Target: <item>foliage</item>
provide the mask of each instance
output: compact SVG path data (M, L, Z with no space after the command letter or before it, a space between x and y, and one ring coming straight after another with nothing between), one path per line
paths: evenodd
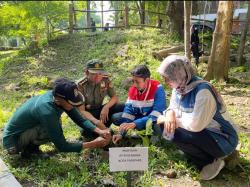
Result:
M68 19L67 12L67 2L61 1L21 1L15 3L7 2L0 7L0 35L13 36L17 36L24 37L29 39L33 38L33 39L37 40L44 37L45 33L46 26L46 22L45 18L49 20L51 24L55 26L55 27L59 27L59 23L63 20Z
M231 39L231 49L237 50L240 42L240 37L238 36L232 36Z
M161 80L156 70L160 62L152 57L152 51L160 49L167 45L179 45L180 41L176 40L170 33L164 33L155 29L143 29L139 30L130 30L120 31L98 32L94 34L82 33L76 33L72 35L63 35L54 39L42 48L35 56L28 53L22 54L16 51L0 53L0 85L3 89L0 90L0 127L2 128L18 106L31 96L43 93L48 89L51 80L55 77L65 76L73 80L77 80L83 76L82 72L87 60L94 58L98 58L103 61L107 70L111 75L112 81L119 97L120 101L124 102L127 97L127 90L124 90L121 84L123 80L130 76L130 71L136 64L146 64L149 68L154 79ZM104 186L103 180L111 180L118 186L125 186L126 182L125 177L127 173L123 172L110 173L108 167L108 160L102 157L103 150L86 150L82 153L57 153L53 144L46 144L40 148L54 154L49 160L44 160L37 158L28 161L22 160L18 157L10 157L0 147L0 155L17 179L24 186ZM145 172L133 172L133 183L137 186L150 186L165 185L169 183L169 179L164 176L159 179L159 171L165 171L171 168L177 170L177 178L190 177L194 180L198 180L198 172L192 165L188 164L186 158L178 152L177 148L169 142L160 139L156 144L149 146L149 169ZM224 169L218 178L227 184L234 181L244 185L249 182L249 138L246 133L242 133L240 137L241 149L240 147L241 163L245 171L238 169L233 173ZM67 140L74 141L78 141L80 134L78 129L74 123L64 114L62 118L63 127L63 131ZM230 112L234 114L234 119L242 120L239 112L234 105L229 105ZM20 86L20 90L5 90L3 86L13 84ZM168 94L168 100L171 91L167 90ZM223 89L223 85L218 85Z
M231 73L234 73L239 72L237 73L244 72L245 72L249 69L245 66L239 66L237 67L232 67L230 70Z

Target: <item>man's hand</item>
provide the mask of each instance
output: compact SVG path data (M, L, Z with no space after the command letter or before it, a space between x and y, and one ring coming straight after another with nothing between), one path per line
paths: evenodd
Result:
M122 123L120 126L119 131L122 132L126 131L130 129L134 129L136 126L136 124L134 123Z
M102 130L98 128L95 128L94 131L95 132L102 137L106 139L109 139L107 138L111 139L111 133L109 129L106 129Z
M109 139L105 139L102 137L97 137L97 138L90 142L83 143L83 148L99 148L104 147L109 144L110 140L111 139L107 140Z
M103 147L107 145L108 145L109 141L108 142L105 138L101 137L99 137L93 140L93 142L95 142L96 147Z
M101 130L99 134L100 136L106 139L110 139L111 141L111 133L109 129L103 129L105 130Z
M109 107L106 105L104 105L101 111L100 115L100 119L102 123L106 123L109 119L108 115L109 113Z
M96 123L95 123L98 128L102 129L103 130L108 128L103 124L105 123L103 123L99 120L98 119Z
M118 134L117 135L113 135L112 140L114 144L117 144L119 140L120 141L122 139L122 135Z

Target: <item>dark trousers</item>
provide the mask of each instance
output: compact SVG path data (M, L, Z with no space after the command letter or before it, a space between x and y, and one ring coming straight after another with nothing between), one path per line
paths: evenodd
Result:
M115 115L114 116L112 115L118 113L123 112L124 106L125 106L124 103L118 103L114 105L109 109L108 121L105 124L106 127L108 127L112 124L116 117L114 117ZM104 106L103 104L100 108L94 109L86 109L86 111L90 112L96 119L100 119L100 115L101 111Z
M199 132L191 132L186 130L182 128L177 128L174 135L173 143L181 150L185 153L190 160L198 169L202 169L202 167L208 164L213 162L215 158L217 158L225 156L224 152L222 151L216 141L212 138L208 132L208 130L203 130Z
M12 154L16 154L24 151L35 146L38 146L46 143L50 141L50 139L47 130L42 127L38 126L37 126L30 129L28 129L19 135L17 142L17 143L18 144L13 147L11 147L7 148L8 153Z
M199 44L192 44L191 50L193 54L193 56L195 59L195 63L198 64L199 62L200 53L199 52Z

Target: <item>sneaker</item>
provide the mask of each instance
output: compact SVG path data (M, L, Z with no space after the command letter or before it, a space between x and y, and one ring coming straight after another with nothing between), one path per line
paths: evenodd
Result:
M224 166L225 166L225 161L221 159L215 159L214 162L203 167L200 174L200 178L203 180L210 180L216 177Z

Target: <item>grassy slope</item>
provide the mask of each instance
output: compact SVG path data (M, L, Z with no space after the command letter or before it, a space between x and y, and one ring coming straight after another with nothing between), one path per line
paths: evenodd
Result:
M160 79L155 70L160 62L154 59L151 54L152 50L165 46L178 44L173 37L161 33L155 30L130 30L127 31L99 33L95 35L80 34L75 34L71 36L62 36L51 42L50 45L45 46L41 52L33 56L28 55L23 52L18 54L18 52L8 53L0 53L0 101L0 128L2 128L15 109L19 105L30 96L44 92L48 87L50 79L61 76L66 76L74 80L81 78L82 74L82 70L87 60L94 58L98 58L104 61L107 69L111 74L114 85L116 87L121 100L125 102L126 96L126 90L122 88L121 83L129 74L129 70L136 64L146 64L151 68L153 78ZM110 173L108 170L108 161L102 159L100 151L94 151L93 154L94 159L90 162L86 161L82 155L73 153L69 154L58 154L47 161L34 159L31 162L21 161L17 158L10 158L1 149L0 154L8 164L14 174L22 184L34 186L58 186L79 185L87 183L95 184L99 184L103 178L112 180L119 186L125 186L125 173ZM152 184L156 184L160 185L165 183L164 178L155 179L156 174L159 169L165 170L169 168L177 169L179 177L190 176L193 180L197 180L197 171L187 164L184 158L177 153L174 147L164 142L165 149L154 146L150 146L150 158L149 171L136 177L136 182L138 186L152 186ZM233 172L225 170L215 181L201 184L203 185L217 185L223 183L229 186L234 186L239 183L241 186L247 184L250 180L249 164L250 156L248 152L250 146L247 140L247 136L242 132L241 137L242 148L241 151L242 159L242 163L245 167L245 172L238 169ZM74 124L65 116L63 116L64 132L68 139L76 139L80 135ZM20 91L7 91L4 87L9 86L13 83L20 87ZM230 111L234 112L234 117L240 122L241 119L237 119L237 108L229 107ZM53 145L42 146L43 150L53 150ZM118 51L125 51L123 56L117 54Z

